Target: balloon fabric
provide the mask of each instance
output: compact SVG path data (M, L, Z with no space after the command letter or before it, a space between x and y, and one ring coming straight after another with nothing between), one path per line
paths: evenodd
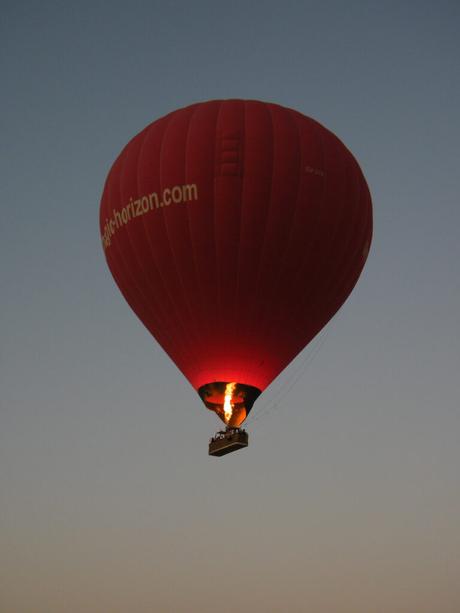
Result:
M194 104L173 112L151 123L128 143L114 163L105 182L100 211L100 223L103 246L110 271L129 305L201 396L206 406L217 413L227 425L238 427L245 419L257 397L331 319L354 288L367 258L372 236L372 203L366 181L353 155L334 134L309 117L275 104L249 100L219 100Z

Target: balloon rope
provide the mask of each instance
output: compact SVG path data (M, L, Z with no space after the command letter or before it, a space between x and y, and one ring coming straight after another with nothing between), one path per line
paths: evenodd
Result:
M300 379L304 377L310 365L316 357L323 346L329 331L328 328L319 333L307 350L305 350L306 354L299 360L295 358L295 363L288 367L288 371L285 375L281 375L281 380L278 384L276 381L272 387L272 398L268 398L260 407L254 408L245 424L251 425L260 420L264 420L277 409L279 408L279 400L289 392Z

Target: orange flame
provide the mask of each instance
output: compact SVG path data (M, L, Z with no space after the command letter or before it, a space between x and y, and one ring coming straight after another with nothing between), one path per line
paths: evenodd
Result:
M225 390L225 395L223 408L224 410L225 423L228 424L232 418L233 410L233 405L231 401L236 384L235 381L231 383L227 383Z

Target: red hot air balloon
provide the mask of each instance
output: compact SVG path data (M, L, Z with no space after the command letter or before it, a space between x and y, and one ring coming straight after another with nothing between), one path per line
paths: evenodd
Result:
M112 166L104 186L100 212L102 242L110 271L129 305L198 392L207 408L215 411L228 427L238 428L246 418L257 397L338 311L356 284L368 254L372 232L372 206L368 187L356 160L339 139L316 121L286 107L258 101L227 100L198 103L171 113L147 126L127 144Z

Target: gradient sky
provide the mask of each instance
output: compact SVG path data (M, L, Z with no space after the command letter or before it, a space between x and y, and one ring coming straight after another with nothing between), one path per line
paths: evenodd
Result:
M194 2L1 2L1 127L0 498L0 613L206 613L238 611L256 613L458 613L460 609L460 286L459 263L460 11L458 2ZM207 457L207 442L221 422L204 408L195 392L127 307L105 264L98 229L99 200L108 168L125 143L146 124L170 111L200 100L229 97L254 98L281 103L313 117L335 132L358 158L373 194L375 231L369 260L355 291L329 326L256 404L248 449L221 459Z

